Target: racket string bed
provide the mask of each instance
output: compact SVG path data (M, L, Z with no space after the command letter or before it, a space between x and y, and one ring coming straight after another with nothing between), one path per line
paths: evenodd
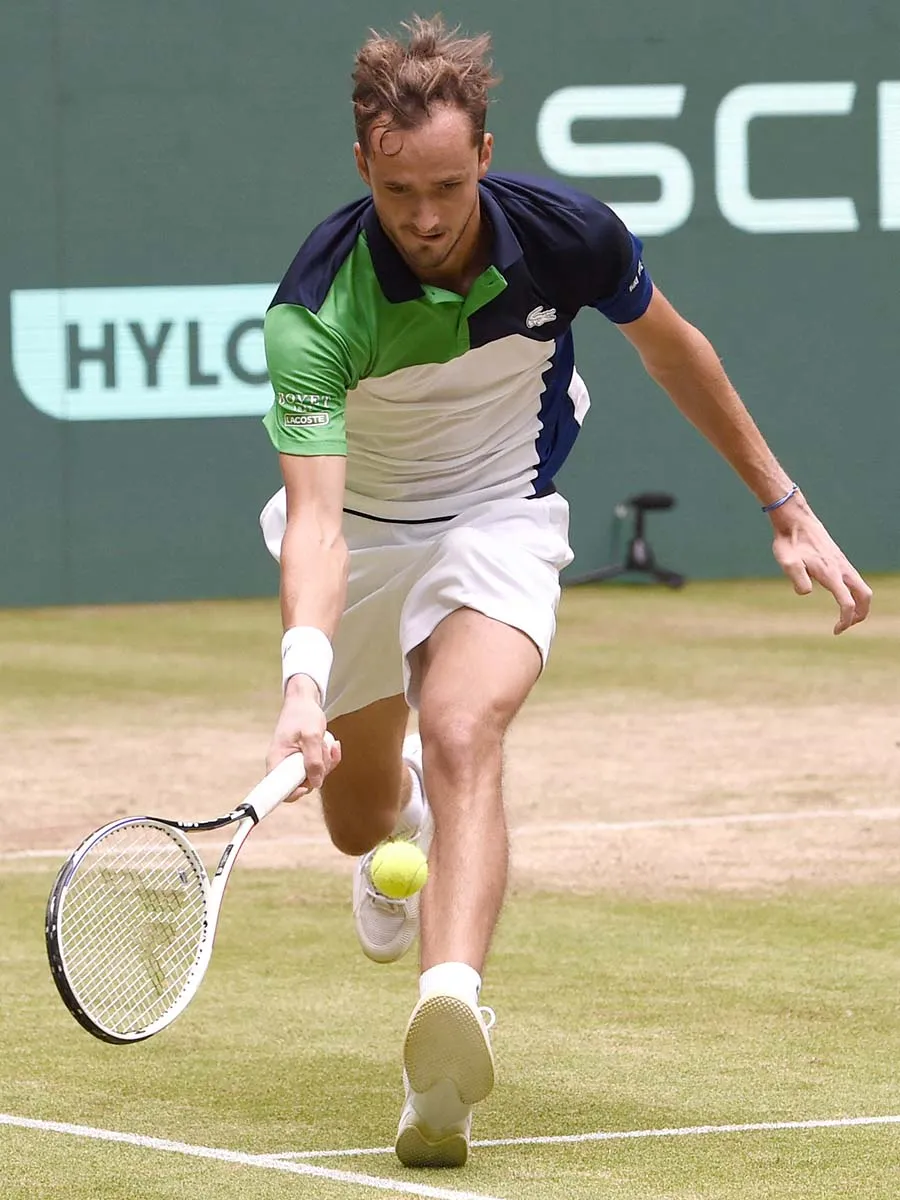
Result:
M97 957L80 964L95 973L100 974L109 961L115 961L122 951L122 944L113 940L111 926L114 919L116 930L134 928L146 921L148 914L147 894L159 894L158 889L146 886L148 881L135 876L131 893L124 906L121 892L112 889L108 892L106 905L92 909L87 907L88 900L101 894L98 889L89 892L95 881L87 878L81 881L80 891L87 895L75 896L75 912L67 911L66 938L70 945L79 939L93 946L96 954L102 938L108 941L106 958L101 962ZM100 867L101 871L117 870L136 871L136 867L121 865ZM76 904L80 898L85 911L79 911ZM73 908L73 898L69 898L69 907ZM181 917L192 915L189 911Z
M135 822L111 831L86 853L67 892L61 920L68 976L80 1003L106 1027L125 1034L143 1029L171 1008L191 977L205 933L207 884L202 867L186 851L178 837L159 826Z

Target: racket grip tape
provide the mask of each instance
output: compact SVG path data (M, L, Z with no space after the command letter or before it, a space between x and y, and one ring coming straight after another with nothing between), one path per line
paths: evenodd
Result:
M255 786L246 798L242 805L258 822L262 820L290 795L297 787L301 786L306 776L306 772L302 754L297 752L284 759ZM327 731L324 736L324 746L328 749L334 744L334 737Z

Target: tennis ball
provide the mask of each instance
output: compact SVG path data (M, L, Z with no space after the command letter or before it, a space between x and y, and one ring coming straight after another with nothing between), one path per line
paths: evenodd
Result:
M410 842L400 839L392 839L383 843L375 852L370 867L370 876L375 887L386 896L392 899L405 899L417 893L424 885L428 876L427 858L417 846Z

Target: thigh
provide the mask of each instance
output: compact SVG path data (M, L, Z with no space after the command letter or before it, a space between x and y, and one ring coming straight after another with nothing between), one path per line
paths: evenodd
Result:
M331 825L331 817L343 814L351 821L360 808L378 810L396 808L402 775L401 750L408 723L409 710L403 695L399 694L372 703L359 710L344 714L329 721L329 729L341 743L342 755L341 762L327 777L322 789L322 800Z
M542 670L542 652L535 642L519 629L471 609L461 608L448 615L411 655L412 688L419 697L419 723L424 745L434 739L446 745L457 741L463 749L490 742L496 744L527 697Z
M433 649L415 657L424 666L440 651L441 659L461 661L460 678L465 680L467 672L478 676L487 693L495 682L505 691L508 686L516 693L516 660L532 662L531 648L537 647L540 671L548 656L556 626L556 612L560 595L559 572L572 558L567 538L568 508L564 498L554 495L544 498L501 501L483 505L457 519L435 540L429 562L409 591L400 616L400 640L405 659L407 696L413 708L421 707L417 680L425 674L412 669L415 648L428 642ZM498 660L510 656L512 676L501 683ZM479 614L484 620L453 619L459 611Z
M425 552L417 547L387 544L365 545L364 535L387 537L393 530L366 521L372 529L358 527L364 524L360 519L348 518L349 570L345 608L333 641L334 657L326 711L330 726L337 717L364 709L373 703L399 694L404 690L403 664L399 633L402 607Z

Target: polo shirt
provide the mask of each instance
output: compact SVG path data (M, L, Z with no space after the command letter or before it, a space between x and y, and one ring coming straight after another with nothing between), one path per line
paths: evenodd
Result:
M289 268L264 319L266 357L275 399L263 422L277 451L295 455L347 455L345 507L378 519L416 521L454 515L485 501L546 493L571 449L589 405L588 392L575 367L571 322L582 307L594 307L615 324L629 323L645 313L654 288L641 259L642 246L606 204L560 183L507 174L489 174L479 183L481 210L493 232L491 261L464 296L419 281L381 227L370 196L341 208L312 231Z

